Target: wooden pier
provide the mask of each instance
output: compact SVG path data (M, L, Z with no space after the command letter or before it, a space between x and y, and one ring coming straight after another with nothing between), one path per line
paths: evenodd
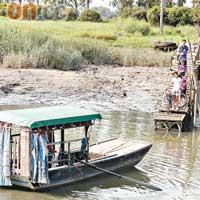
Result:
M178 129L179 133L181 133L183 129L184 124L187 114L175 113L167 114L169 113L163 112L159 112L154 115L155 127L156 130L166 130L166 132L168 132L174 129Z
M200 65L200 44L196 44L192 45L189 45L189 51L187 57L187 71L186 75L187 79L187 90L186 95L180 97L180 106L178 111L172 110L169 111L168 106L168 102L166 96L166 90L164 93L162 101L159 110L159 112L154 114L154 125L156 130L158 130L174 131L174 130L179 132L179 134L183 131L187 131L189 130L191 126L196 126L200 123L197 119L197 103L198 81L198 68ZM178 71L178 63L176 54L172 57L169 71L169 75L168 82L172 81L171 80L171 74ZM169 90L173 89L169 87Z

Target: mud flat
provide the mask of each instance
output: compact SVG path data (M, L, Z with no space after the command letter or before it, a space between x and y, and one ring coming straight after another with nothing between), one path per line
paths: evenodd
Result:
M73 103L78 104L83 107L103 111L117 111L136 110L148 112L152 112L158 110L158 105L162 98L163 92L167 83L167 75L169 71L169 68L150 67L129 67L107 66L88 66L78 71L63 71L39 69L10 69L0 68L0 105L40 104L59 105Z

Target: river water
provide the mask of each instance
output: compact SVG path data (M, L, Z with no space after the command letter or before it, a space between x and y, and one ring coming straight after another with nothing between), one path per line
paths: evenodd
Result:
M155 200L160 199L164 200L173 199L183 200L190 199L200 199L200 178L199 174L200 162L200 134L196 131L189 133L184 133L181 137L177 138L178 133L169 134L154 132L152 115L147 113L135 112L111 112L107 113L103 113L104 119L102 122L93 129L93 140L98 141L103 141L107 139L117 137L128 138L137 141L145 141L153 144L153 147L143 160L138 164L136 168L120 171L120 173L155 185L163 189L163 192L155 192L148 189L137 187L125 181L119 180L116 178L105 175L68 186L48 191L44 193L38 193L27 191L22 191L15 189L0 189L0 200L35 200L39 199L46 200L52 200L56 199L61 200L119 200L123 199L150 200Z

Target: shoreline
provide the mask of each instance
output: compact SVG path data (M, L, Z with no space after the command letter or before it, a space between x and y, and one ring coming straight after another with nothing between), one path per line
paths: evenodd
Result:
M64 71L40 69L15 69L1 68L0 79L0 105L18 105L41 104L54 105L77 104L81 107L88 109L93 109L99 111L131 111L156 112L158 104L162 99L163 92L167 82L167 76L169 69L166 67L124 67L107 65L105 66L89 66L85 67L79 71Z

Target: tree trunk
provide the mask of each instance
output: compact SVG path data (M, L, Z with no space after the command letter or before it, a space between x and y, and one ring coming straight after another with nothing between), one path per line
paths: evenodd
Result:
M77 13L78 13L78 2L76 0L74 3L74 7Z
M90 7L90 0L86 0L86 9L88 10Z

